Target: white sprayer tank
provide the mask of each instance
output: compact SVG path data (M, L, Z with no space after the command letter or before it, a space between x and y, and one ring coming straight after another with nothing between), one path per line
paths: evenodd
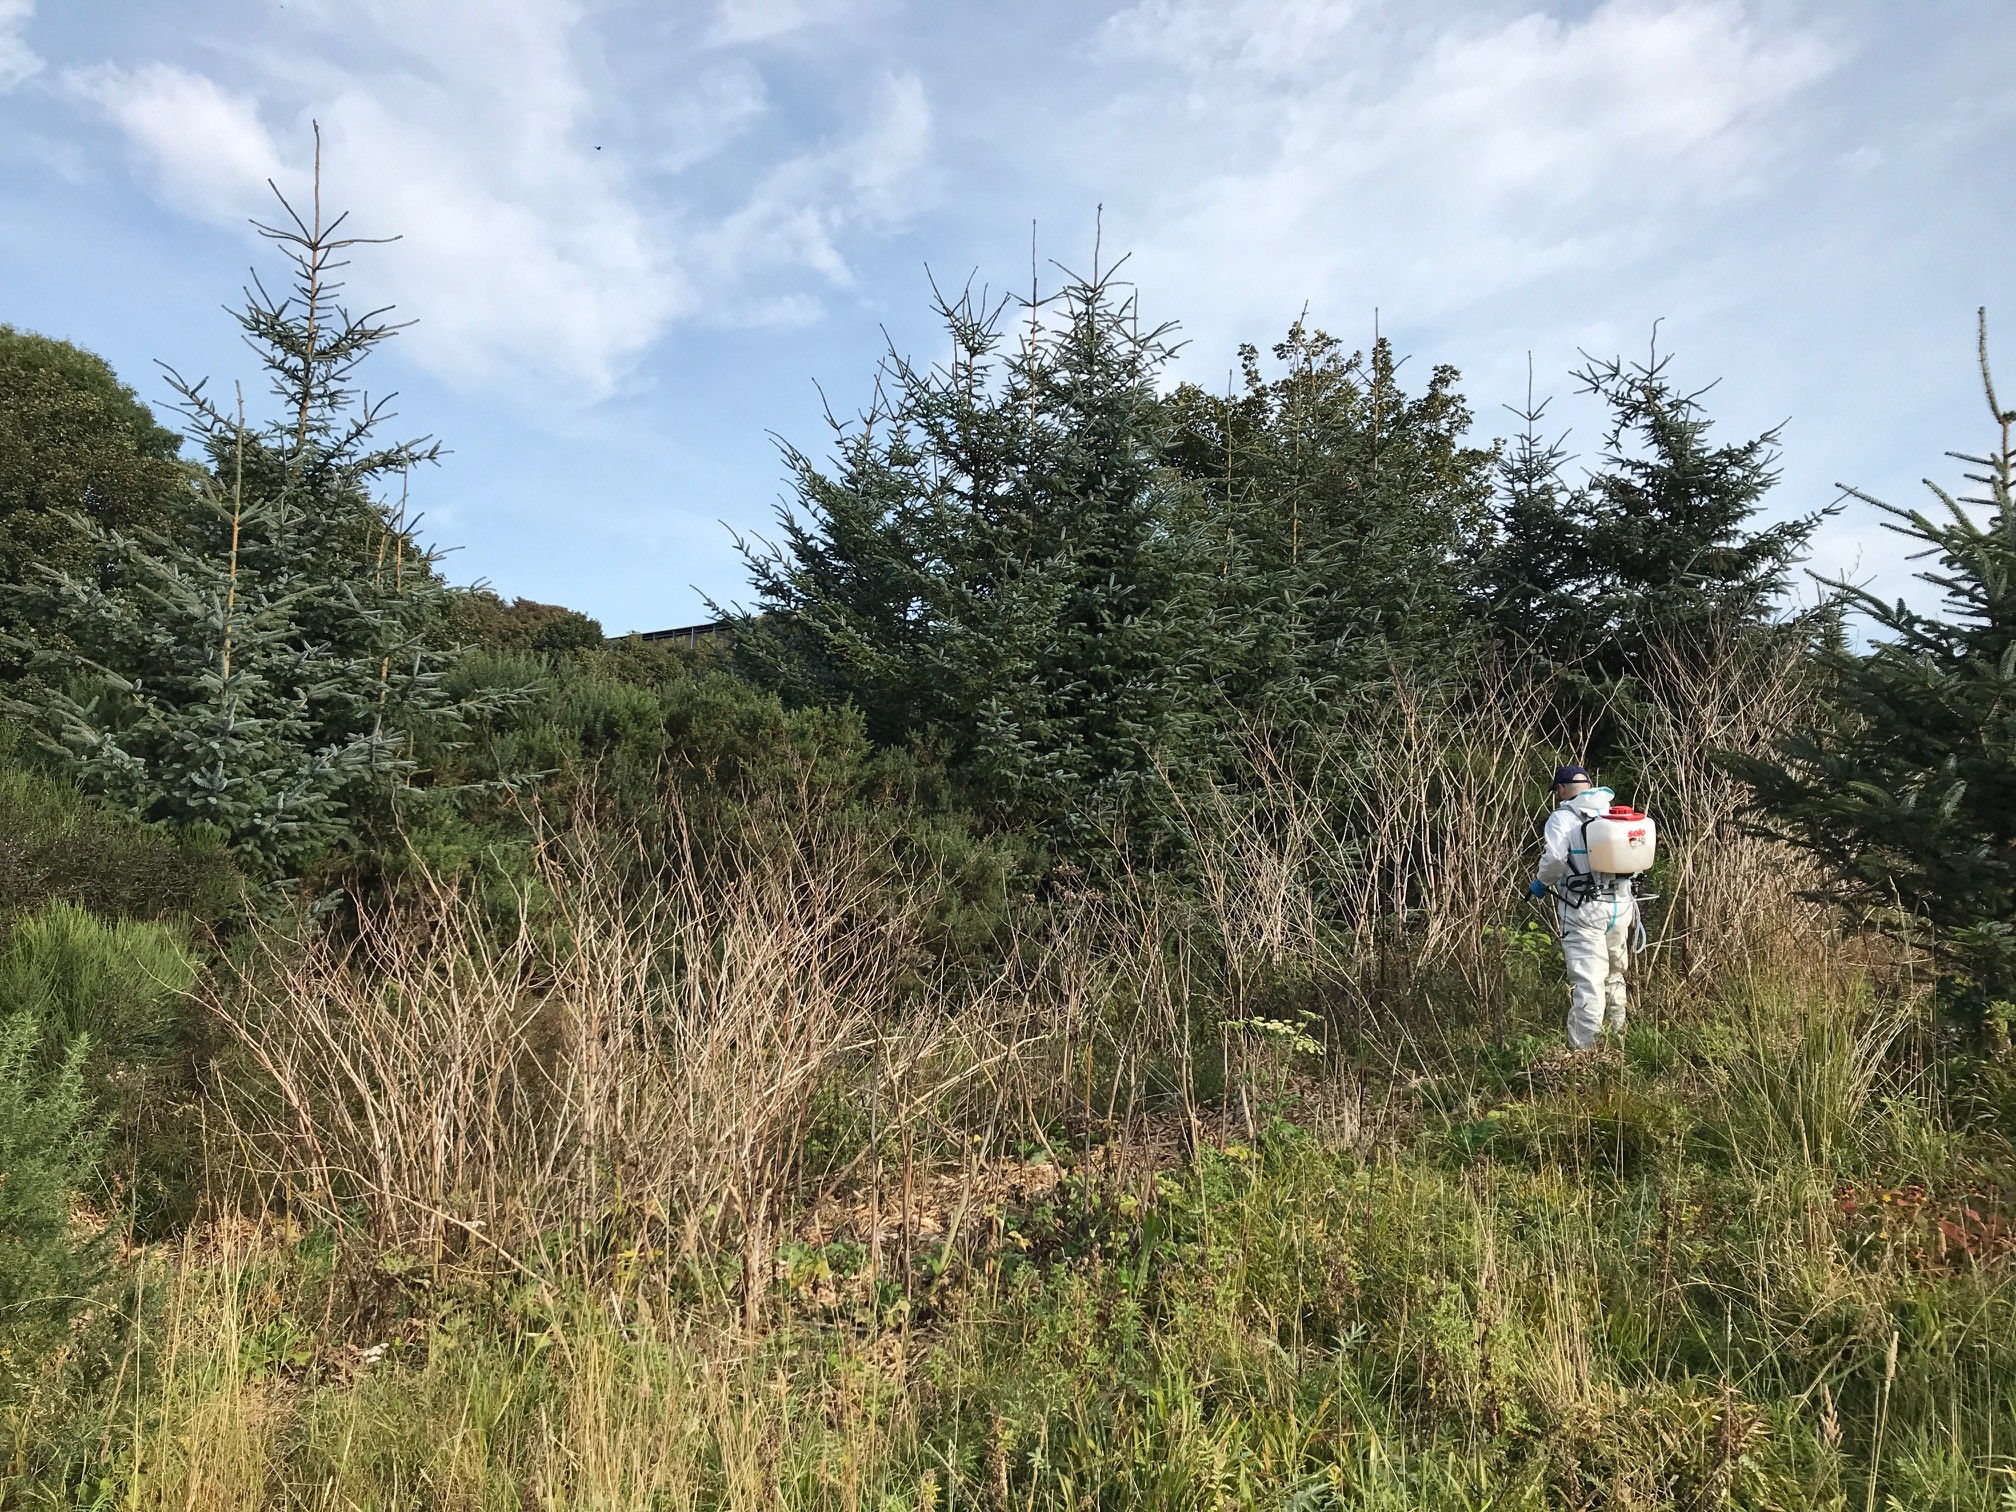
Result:
M1652 818L1620 802L1603 814L1589 821L1586 828L1587 864L1591 872L1614 875L1632 875L1645 872L1653 865L1656 845L1656 828Z

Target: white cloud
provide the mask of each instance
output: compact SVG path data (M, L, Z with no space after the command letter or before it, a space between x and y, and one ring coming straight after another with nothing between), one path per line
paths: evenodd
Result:
M256 97L173 65L79 71L71 79L126 135L157 194L204 219L232 221L270 208L267 177L297 188L305 179L311 117L322 123L327 198L353 211L359 234L399 234L399 243L358 258L358 296L395 301L417 324L401 344L427 366L460 384L530 386L544 398L603 397L674 321L702 310L724 319L798 319L804 303L787 288L750 287L752 269L786 281L805 272L846 284L845 233L886 227L900 217L929 138L929 112L918 80L896 77L881 90L869 126L840 144L790 155L733 184L729 208L672 218L657 208L652 180L705 163L767 112L763 79L745 62L704 64L647 117L646 141L635 146L626 110L603 108L608 90L581 7L572 0L307 0L283 28L287 48L257 56ZM372 60L343 67L338 43Z
M422 317L410 337L432 366L467 382L543 376L557 388L578 386L597 398L692 299L663 234L628 196L620 167L586 145L420 126L401 101L359 88L330 101L324 139L340 199L369 205L368 229L397 230L402 240L377 259L406 315Z
M739 61L728 66L709 69L694 85L673 95L658 108L655 129L665 140L657 153L655 165L662 172L678 173L712 158L759 120L769 108L768 93L761 76L749 63Z
M267 181L289 178L273 139L260 118L258 103L251 96L227 91L208 78L174 66L157 63L131 72L107 67L73 74L72 86L99 105L128 138L146 170L172 202L205 217L238 219L271 207Z
M1220 172L1173 188L1174 214L1148 211L1142 262L1172 274L1180 292L1217 283L1224 268L1266 264L1264 293L1398 303L1417 318L1438 315L1542 276L1636 255L1678 212L1753 187L1774 153L1773 117L1836 61L1814 34L1764 25L1738 0L1607 0L1576 22L1534 12L1483 30L1453 6L1425 46L1373 24L1390 16L1360 15L1315 1L1206 7L1200 0L1148 0L1113 19L1105 40L1166 61L1185 76L1190 92L1174 126L1213 135ZM1145 119L1154 107L1138 96L1131 108Z
M841 20L860 9L860 0L717 0L706 38L714 46L737 46L768 41L816 26Z
M34 0L0 0L0 90L8 89L25 80L41 68L42 62L26 41L26 30L34 11Z
M724 280L768 268L795 265L811 268L836 287L850 287L855 276L840 246L845 233L863 229L881 231L900 224L916 211L923 192L932 130L931 108L921 79L899 73L882 80L869 120L850 137L783 162L756 185L747 202L706 238L706 258ZM797 321L806 309L801 298L780 305Z
M324 128L327 200L351 210L359 234L398 234L400 242L366 257L354 273L361 297L390 299L419 322L406 339L418 360L463 384L535 377L557 390L600 395L681 308L686 295L662 238L631 200L622 167L584 137L590 102L570 47L573 7L545 0L503 5L447 0L399 5L373 0L360 9L394 53L382 70L311 74L297 111L263 109L260 101L188 70L160 64L129 71L105 67L76 74L73 81L126 134L161 197L196 216L226 222L272 211L268 178L297 193L307 175L311 114Z
M1280 74L1302 71L1325 64L1350 31L1359 11L1355 0L1143 0L1111 16L1101 28L1100 41L1110 51L1154 59L1184 69Z

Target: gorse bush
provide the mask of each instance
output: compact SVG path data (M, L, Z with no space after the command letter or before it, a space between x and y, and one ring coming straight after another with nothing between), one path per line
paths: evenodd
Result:
M66 1066L80 1076L89 1112L106 1130L102 1161L87 1183L93 1201L117 1208L148 1237L189 1216L195 1205L202 1160L189 1109L197 1094L196 1078L211 1035L191 990L198 981L198 962L178 925L132 920L106 920L61 900L15 923L0 950L0 1012L33 1029L38 1065L50 1076Z
M476 704L498 688L514 690L507 704L475 717L452 749L420 748L443 781L462 788L454 806L417 820L405 833L406 849L383 862L394 874L416 862L435 877L508 873L512 885L497 889L502 917L516 916L515 887L538 887L533 843L563 832L598 834L604 863L640 881L654 881L670 859L702 869L769 834L788 850L790 831L808 810L845 819L896 874L934 879L927 936L932 953L985 971L995 963L1014 900L1026 890L1033 846L992 833L946 798L950 781L941 766L910 752L875 746L856 711L821 706L795 708L738 677L711 654L621 643L575 653L563 664L526 654L470 653L449 677L450 694Z
M43 1024L32 1013L0 1011L0 1423L5 1423L63 1345L70 1320L88 1303L105 1271L105 1238L92 1234L77 1207L94 1178L104 1128L86 1084L83 1067L91 1045L80 1038L50 1064L45 1052Z
M191 995L202 961L194 940L215 938L213 925L229 934L242 887L219 835L144 823L45 773L0 767L0 1011L28 1033L36 1067L50 1075L74 1058L92 1117L107 1126L102 1163L82 1180L95 1203L108 1204L150 1235L191 1214L200 1182L200 1115L193 1112L209 1032Z
M0 763L0 933L15 919L55 901L69 902L103 916L153 918L176 915L204 923L219 922L235 909L241 889L220 833L204 827L176 828L145 823L91 798L62 777Z
M175 1054L182 1041L179 1025L181 1000L196 982L196 965L173 928L145 921L106 921L73 904L60 901L14 924L0 953L0 1012L25 1015L40 1027L46 1058L59 1061L78 1045L88 1045L95 1066L156 1062Z
M488 589L476 588L458 592L446 601L440 612L446 637L453 643L491 652L559 655L599 649L606 643L602 628L595 620L574 610L518 598L508 604Z

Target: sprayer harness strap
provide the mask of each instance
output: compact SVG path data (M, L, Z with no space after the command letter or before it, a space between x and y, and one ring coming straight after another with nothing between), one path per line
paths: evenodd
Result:
M1587 866L1588 846L1588 827L1602 814L1589 814L1581 819L1578 837L1580 844L1568 847L1568 873L1559 894L1571 908L1578 909L1585 903L1601 897L1614 901L1631 895L1631 880L1628 876L1594 872ZM1585 858L1578 870L1575 857Z

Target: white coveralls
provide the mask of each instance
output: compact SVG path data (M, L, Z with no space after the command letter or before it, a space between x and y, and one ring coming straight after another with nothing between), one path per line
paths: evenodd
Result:
M1625 1027L1627 1006L1626 973L1630 955L1630 937L1637 920L1631 877L1597 874L1597 892L1578 908L1564 901L1556 903L1571 997L1568 1019L1568 1040L1575 1049L1592 1048L1605 1028L1620 1035ZM1570 873L1588 873L1583 827L1585 819L1605 813L1615 801L1611 789L1593 786L1557 807L1545 823L1538 879L1562 895Z

